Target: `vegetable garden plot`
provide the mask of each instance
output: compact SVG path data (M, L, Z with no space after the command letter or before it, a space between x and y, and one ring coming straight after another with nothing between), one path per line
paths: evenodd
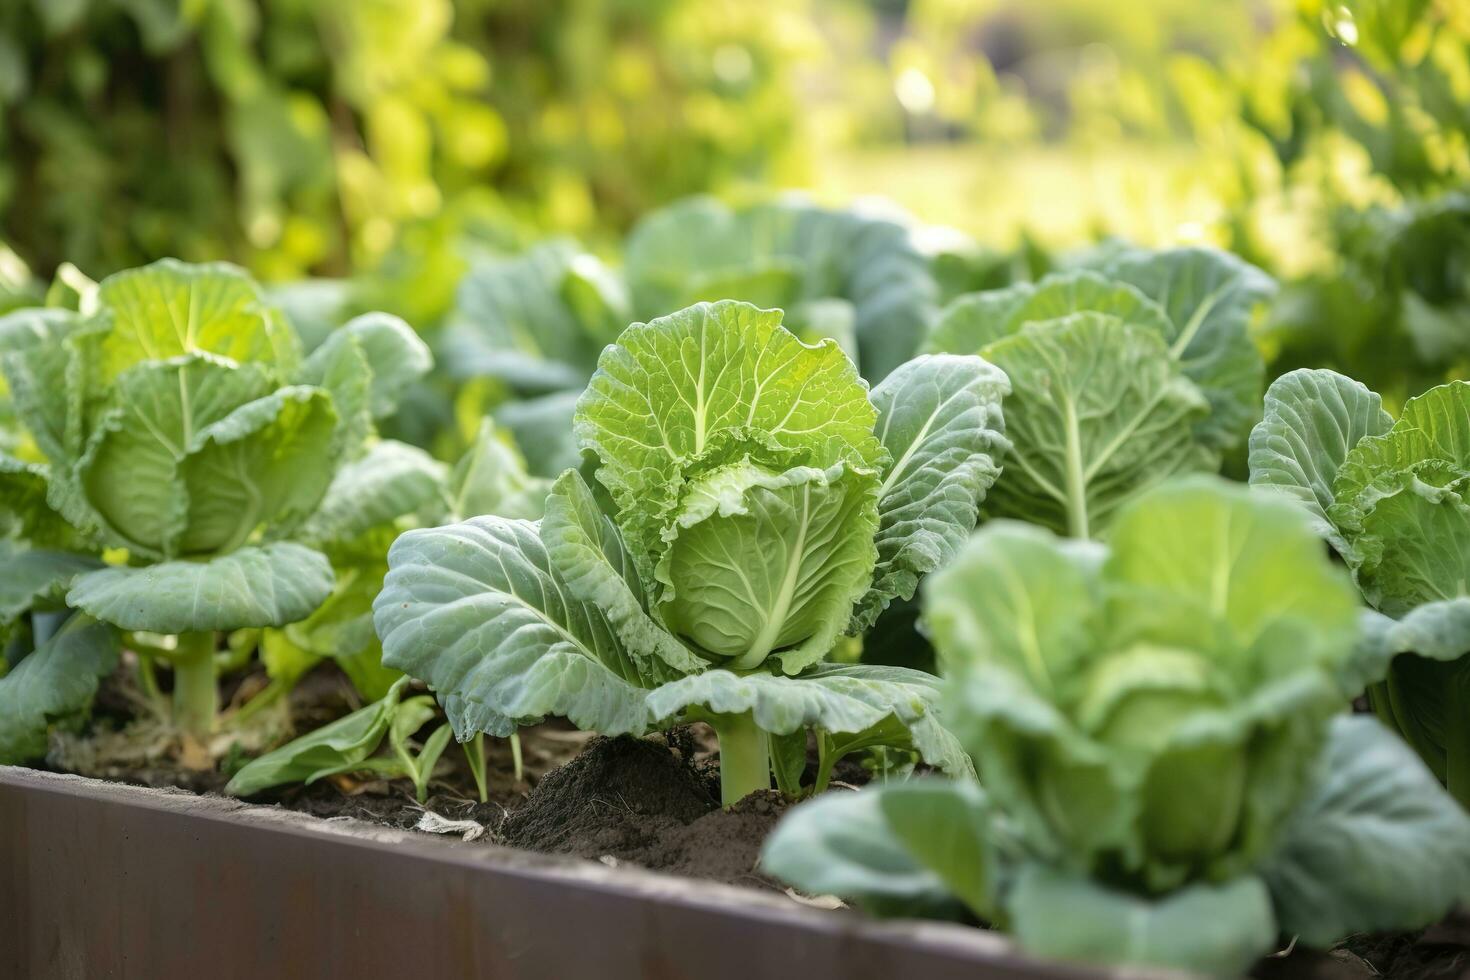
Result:
M625 266L592 265L559 246L471 272L454 325L430 346L400 319L369 313L344 321L308 351L292 321L239 269L163 261L77 291L73 308L22 310L0 320L6 394L4 618L7 672L0 680L0 760L66 767L86 754L125 772L130 759L211 773L234 796L291 801L306 792L509 802L505 821L472 820L490 839L677 870L679 849L736 855L730 877L881 917L938 918L1001 932L1028 954L1082 963L1236 975L1289 944L1323 950L1363 934L1429 927L1470 897L1463 673L1468 412L1461 381L1430 390L1392 419L1366 389L1324 370L1267 380L1249 329L1274 284L1243 260L1210 250L1104 249L1040 281L959 297L937 312L931 271L898 224L786 203L739 211L696 201L651 218L629 239ZM491 374L506 408L560 398L571 443L540 456L569 464L540 474L482 408ZM423 388L448 394L466 417L431 451L382 437ZM547 721L635 742L601 742L556 770L526 728ZM13 776L41 807L133 805L94 788L69 796ZM475 379L431 368L458 344ZM330 709L309 708L308 692L325 681L337 693ZM1381 721L1350 709L1364 691ZM849 239L862 262L835 261Z

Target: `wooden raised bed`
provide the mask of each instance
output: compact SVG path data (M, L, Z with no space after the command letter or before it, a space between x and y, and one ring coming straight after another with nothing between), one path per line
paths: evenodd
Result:
M351 820L323 820L270 807L0 766L0 976L30 980L118 978L144 980L410 977L575 980L748 980L789 977L804 980L983 980L1078 980L1103 974L1026 959L998 936L961 926L922 922L874 922L855 914L808 909L775 894L383 828Z

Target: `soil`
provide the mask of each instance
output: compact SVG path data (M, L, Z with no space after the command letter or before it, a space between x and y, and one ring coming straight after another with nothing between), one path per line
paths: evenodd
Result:
M498 833L502 843L527 849L571 854L608 863L625 863L691 877L777 889L783 887L756 869L761 843L790 804L776 791L754 794L727 810L718 806L718 771L697 756L695 737L686 730L651 739L593 739L580 756L539 783L521 806L510 813Z
M1299 950L1263 960L1251 975L1258 980L1403 980L1463 980L1470 977L1470 912L1462 911L1453 914L1440 923L1418 932L1353 936L1331 952Z

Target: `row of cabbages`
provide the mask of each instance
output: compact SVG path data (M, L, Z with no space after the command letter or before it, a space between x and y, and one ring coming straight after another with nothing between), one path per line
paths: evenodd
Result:
M213 722L216 668L258 647L267 665L335 656L386 691L378 702L241 769L232 785L240 794L333 771L374 768L412 777L422 791L452 731L466 745L557 714L607 735L707 721L718 735L727 805L773 784L791 797L826 789L845 754L886 750L945 773L832 792L794 810L769 841L764 867L804 891L837 894L882 914L967 915L1012 932L1027 949L1095 962L1185 966L1222 974L1290 941L1327 945L1358 930L1417 927L1470 896L1470 385L1452 382L1408 403L1395 422L1373 394L1330 371L1298 371L1275 381L1261 406L1264 368L1248 333L1253 310L1271 295L1271 281L1233 257L1201 249L1152 252L1114 247L1037 283L966 295L951 303L921 339L885 335L880 315L842 343L808 343L783 326L783 314L734 299L694 304L634 325L601 351L570 426L581 457L547 487L528 476L491 428L453 472L412 448L376 438L404 385L429 366L413 334L391 318L353 320L302 357L286 322L228 268L160 264L103 281L83 312L17 313L1 323L10 396L29 437L16 443L5 486L17 488L5 610L13 653L35 648L0 682L0 757L44 750L47 724L77 710L117 658L114 625L140 663L169 662L178 722L202 741ZM694 295L678 280L664 303L781 287L811 341L822 293L793 261L710 265ZM403 698L405 672L433 689L448 720L420 748L410 737L434 716L426 697ZM1212 475L1248 448L1252 484ZM1347 709L1366 690L1392 730ZM666 249L635 282L657 280L679 255ZM729 219L743 248L765 225ZM62 605L78 612L47 639Z

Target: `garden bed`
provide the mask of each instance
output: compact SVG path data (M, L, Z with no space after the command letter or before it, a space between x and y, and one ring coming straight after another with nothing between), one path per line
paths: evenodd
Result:
M8 923L0 935L0 959L26 977L242 977L491 976L499 978L741 978L800 975L804 978L1079 978L1101 974L1029 960L996 936L960 926L914 922L882 923L805 907L783 895L386 828L354 819L323 820L269 806L0 766L0 906Z
M260 796L253 804L196 791L204 784L163 766L131 775L135 781L189 783L193 788L134 784L0 766L0 908L9 924L0 943L0 962L22 964L25 977L185 977L229 961L240 974L329 977L393 976L434 969L450 976L719 978L760 976L1078 978L1111 974L1028 959L996 935L966 926L920 922L877 922L849 911L820 908L830 900L798 900L756 867L761 843L788 805L775 793L754 796L727 810L718 806L718 778L699 728L642 739L590 739L550 725L523 733L529 791L511 787L509 760L490 756L501 791L482 804L465 794L467 776L451 768L422 806L400 784L327 782ZM1470 923L1454 917L1422 933L1356 938L1331 955L1300 950L1263 960L1251 974L1260 979L1457 978L1470 954ZM418 832L427 813L436 833ZM147 973L129 973L129 964L149 964Z

